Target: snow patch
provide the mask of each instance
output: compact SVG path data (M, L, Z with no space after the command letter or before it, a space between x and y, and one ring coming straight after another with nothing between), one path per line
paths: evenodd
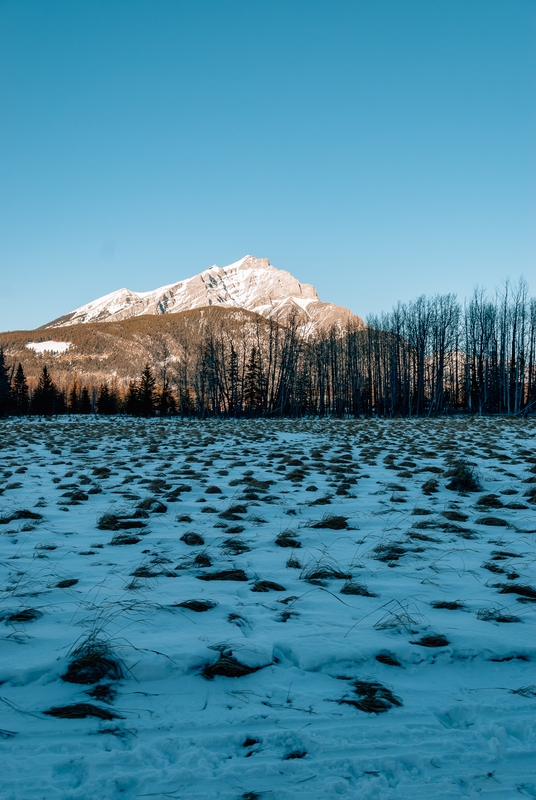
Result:
M26 348L34 350L37 353L50 352L53 354L61 354L68 350L71 346L72 342L61 342L50 340L43 342L30 342L26 344Z

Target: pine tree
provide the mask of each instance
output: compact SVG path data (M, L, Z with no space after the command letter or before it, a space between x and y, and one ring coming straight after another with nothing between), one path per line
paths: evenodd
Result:
M260 387L260 367L258 357L258 352L256 348L252 347L249 360L246 366L245 378L244 399L246 407L250 413L254 413L260 411L262 406L262 393Z
M38 385L33 394L31 402L31 409L33 414L49 416L55 413L55 407L58 392L55 385L50 376L48 368L44 365Z
M10 409L10 381L8 369L6 365L3 350L4 349L0 348L0 416L8 414Z
M118 411L118 399L114 390L109 388L107 384L102 384L99 388L97 396L96 409L97 414L104 415L115 415Z
M74 380L68 395L68 410L70 414L75 414L79 413L80 397L78 386Z
M27 383L21 363L19 363L11 386L11 407L15 415L24 415L28 413L29 405L29 392Z
M92 409L91 399L87 387L83 387L80 393L79 404L79 414L90 414Z
M124 410L126 414L134 416L140 415L140 397L139 388L136 382L130 381L129 386L124 401Z
M100 415L109 415L109 390L107 384L101 384L98 391L96 405L96 413Z
M229 413L235 416L238 416L238 382L239 378L238 363L238 356L233 345L231 346L229 373L229 378L230 390L229 395L230 399L229 406L230 404Z
M62 391L57 391L56 396L54 408L54 414L59 415L67 414L68 412L67 398L66 397L65 391L61 390Z
M139 405L140 409L139 413L143 416L150 416L154 415L155 409L155 379L152 374L149 364L146 364L141 377L139 391Z
M177 407L175 399L168 385L166 384L160 387L156 394L155 409L160 416L164 416L176 413Z

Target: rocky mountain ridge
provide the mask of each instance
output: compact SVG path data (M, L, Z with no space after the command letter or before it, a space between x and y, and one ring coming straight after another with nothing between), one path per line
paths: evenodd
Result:
M97 322L115 322L143 315L160 315L177 313L209 306L220 306L230 308L241 308L261 315L266 318L283 321L294 315L302 325L312 330L352 322L363 327L363 321L346 308L321 301L313 285L301 283L288 272L274 267L268 259L249 255L225 267L214 266L188 279L147 292L135 292L124 288L97 299L47 324L42 328L55 328Z

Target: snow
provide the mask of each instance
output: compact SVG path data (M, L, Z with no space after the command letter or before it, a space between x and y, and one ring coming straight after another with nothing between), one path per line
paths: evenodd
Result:
M1 797L7 800L168 797L179 798L384 798L535 797L536 606L521 594L500 592L503 587L536 587L534 501L536 448L534 420L485 419L397 420L210 421L62 418L48 422L33 418L2 421L0 484L0 635L0 701L4 760ZM94 686L63 681L74 648L91 638L106 642L124 674L120 680L100 680L118 693L107 700L87 696ZM371 713L342 701L359 701L355 680L380 684L397 699L385 713ZM456 458L474 466L482 491L466 493L447 489L449 469ZM50 708L88 702L118 715L118 719L63 719L44 714ZM256 671L241 677L203 677L202 671L224 652ZM346 577L314 579L310 571L320 566L348 575L370 595L341 593ZM232 568L245 571L248 581L201 580L203 575ZM328 514L346 517L348 528L314 528ZM195 598L218 604L198 613L176 604ZM428 634L443 635L449 644L429 648L417 643ZM105 513L115 514L123 528L106 531L99 522ZM284 589L252 592L257 579L279 583ZM180 539L187 531L202 535L205 544L192 547ZM276 539L286 531L301 547L278 547ZM42 616L25 622L10 617L33 608ZM433 607L437 601L461 602L459 610ZM212 566L203 568L193 561L200 554L211 556ZM429 480L438 480L435 493L422 491ZM401 666L379 662L390 653ZM132 536L132 544L117 544L119 536ZM490 616L517 619L508 623L485 619Z
M71 346L72 342L61 342L51 340L43 342L31 342L26 344L26 348L34 350L36 353L51 352L54 354L64 353Z

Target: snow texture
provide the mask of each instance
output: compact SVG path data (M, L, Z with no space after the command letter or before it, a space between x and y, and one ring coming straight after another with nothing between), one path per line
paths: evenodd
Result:
M0 707L4 757L0 795L4 800L158 798L385 798L536 797L535 444L534 420L488 419L416 420L209 421L66 418L49 421L30 419L2 421L0 485L1 617ZM468 474L479 491L466 491Z

